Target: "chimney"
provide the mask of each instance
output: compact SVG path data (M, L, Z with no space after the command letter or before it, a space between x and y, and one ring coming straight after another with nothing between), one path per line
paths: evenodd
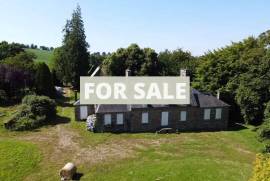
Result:
M220 91L218 89L217 94L217 99L220 99Z
M131 70L127 69L126 69L125 73L126 77L131 76Z
M186 77L187 75L187 69L180 69L180 76L182 77Z

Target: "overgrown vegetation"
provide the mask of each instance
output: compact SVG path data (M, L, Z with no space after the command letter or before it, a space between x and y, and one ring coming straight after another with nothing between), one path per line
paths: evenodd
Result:
M5 122L4 126L8 129L18 131L31 130L52 122L56 114L56 106L55 102L47 97L43 96L41 96L29 95L23 98L22 104L18 109L17 113L11 118Z
M12 104L20 102L23 97L28 94L32 93L36 93L40 95L44 95L54 97L54 87L51 73L47 65L43 63L37 63L33 61L36 57L33 53L27 52L24 50L22 45L13 43L9 44L3 41L0 45L0 52L1 56L0 63L0 105Z
M250 37L242 41L220 49L207 53L202 57L198 66L193 85L195 88L215 94L219 90L223 94L222 99L232 105L231 110L231 117L236 121L240 121L243 119L246 123L258 125L262 122L265 105L270 99L269 93L270 81L270 51L268 48L269 32L267 32L257 37L259 38Z

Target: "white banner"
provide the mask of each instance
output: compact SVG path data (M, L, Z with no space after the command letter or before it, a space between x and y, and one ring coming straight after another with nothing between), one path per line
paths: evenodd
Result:
M105 77L80 77L80 103L83 104L190 104L190 77L124 77Z

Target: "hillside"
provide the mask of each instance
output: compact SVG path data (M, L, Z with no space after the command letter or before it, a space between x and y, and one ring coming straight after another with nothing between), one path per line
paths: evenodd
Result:
M53 52L54 51L49 51L37 49L26 49L27 52L29 52L33 53L37 56L36 61L39 62L45 62L48 66L50 63L48 62L50 62Z

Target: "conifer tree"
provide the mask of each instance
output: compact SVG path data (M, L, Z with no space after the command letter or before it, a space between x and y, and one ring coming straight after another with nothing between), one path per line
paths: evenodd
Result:
M52 98L53 97L55 96L55 91L53 83L52 78L50 71L48 67L45 63L38 63L36 66L35 81L35 85L37 94L42 95L48 96Z
M86 41L86 37L84 29L84 23L82 19L81 10L79 4L73 13L71 20L67 20L65 27L63 30L64 34L63 44L61 48L58 53L62 54L55 57L55 62L54 62L56 73L59 77L61 79L66 83L70 83L77 90L79 87L80 76L86 76L89 68L89 56L88 49L89 45Z

